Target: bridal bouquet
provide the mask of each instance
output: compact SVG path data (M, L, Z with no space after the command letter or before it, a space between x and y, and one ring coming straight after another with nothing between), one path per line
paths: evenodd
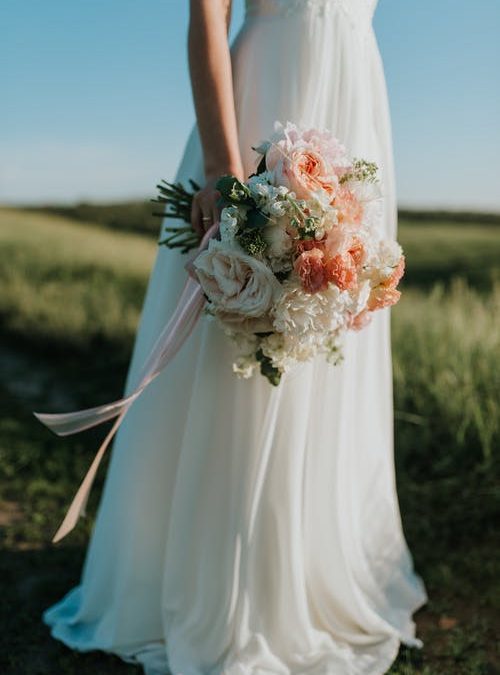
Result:
M279 383L281 375L298 362L309 360L320 352L331 362L336 364L341 358L341 339L346 330L359 330L368 324L374 311L397 302L401 294L396 288L404 272L404 255L397 241L382 238L380 231L380 211L377 196L377 165L363 160L352 160L343 145L329 131L300 128L293 124L276 123L274 135L255 149L262 156L256 173L243 183L233 176L223 176L218 183L221 211L219 233L193 261L194 271L207 299L205 311L214 316L237 345L239 354L232 368L241 377L249 377L258 369L274 386ZM189 219L190 195L182 186L166 183L158 201L168 204L171 210L167 215ZM190 227L168 227L169 236L159 243L187 251L198 243Z

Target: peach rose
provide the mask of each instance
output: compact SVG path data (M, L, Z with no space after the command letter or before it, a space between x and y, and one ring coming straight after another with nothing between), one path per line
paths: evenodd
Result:
M338 254L333 257L326 260L325 267L327 280L335 283L340 290L345 290L353 288L357 283L357 275L355 265L351 256L347 254Z
M323 192L330 202L334 198L339 186L338 177L322 155L314 147L306 145L296 147L287 151L282 148L279 143L269 149L266 155L266 168L272 175L271 182L276 185L283 185L295 193L297 198L306 200L312 198L314 193Z
M295 261L294 265L294 269L301 281L302 287L309 293L314 293L327 287L327 282L324 261L324 253L318 248L310 248L312 249L303 251Z

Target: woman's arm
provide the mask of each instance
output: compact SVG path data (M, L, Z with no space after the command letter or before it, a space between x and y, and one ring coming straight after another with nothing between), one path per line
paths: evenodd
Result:
M239 148L233 95L231 61L227 34L230 18L231 0L191 0L188 42L189 63L194 103L203 151L206 183L204 188L194 196L192 214L192 225L200 234L218 218L216 203L218 195L214 188L217 178L224 174L232 174L243 180L243 171Z

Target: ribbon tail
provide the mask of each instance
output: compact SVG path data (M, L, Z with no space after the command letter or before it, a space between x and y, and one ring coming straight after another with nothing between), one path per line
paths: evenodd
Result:
M112 419L121 413L137 397L139 392L135 391L131 395L108 404L73 412L57 414L47 413L33 413L38 420L57 435L62 437L76 433L93 427Z
M91 488L93 483L99 466L107 448L113 436L129 408L127 406L118 417L102 443L91 464L86 475L74 497L72 502L60 526L54 536L51 542L55 543L64 538L76 525L80 516L85 514L85 510Z

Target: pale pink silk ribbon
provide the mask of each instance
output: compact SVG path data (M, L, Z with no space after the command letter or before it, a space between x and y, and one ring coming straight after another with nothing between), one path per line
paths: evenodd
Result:
M90 491L100 463L109 444L131 406L149 384L159 375L180 349L194 328L206 302L205 296L192 270L192 261L186 265L189 275L173 314L160 333L140 372L138 386L127 396L110 403L69 413L56 414L34 413L37 419L59 436L67 436L98 425L115 417L117 418L98 450L65 516L52 541L57 542L66 536L76 525L80 516L84 514ZM214 223L207 231L201 241L195 257L208 245L208 241L217 231L219 223Z

